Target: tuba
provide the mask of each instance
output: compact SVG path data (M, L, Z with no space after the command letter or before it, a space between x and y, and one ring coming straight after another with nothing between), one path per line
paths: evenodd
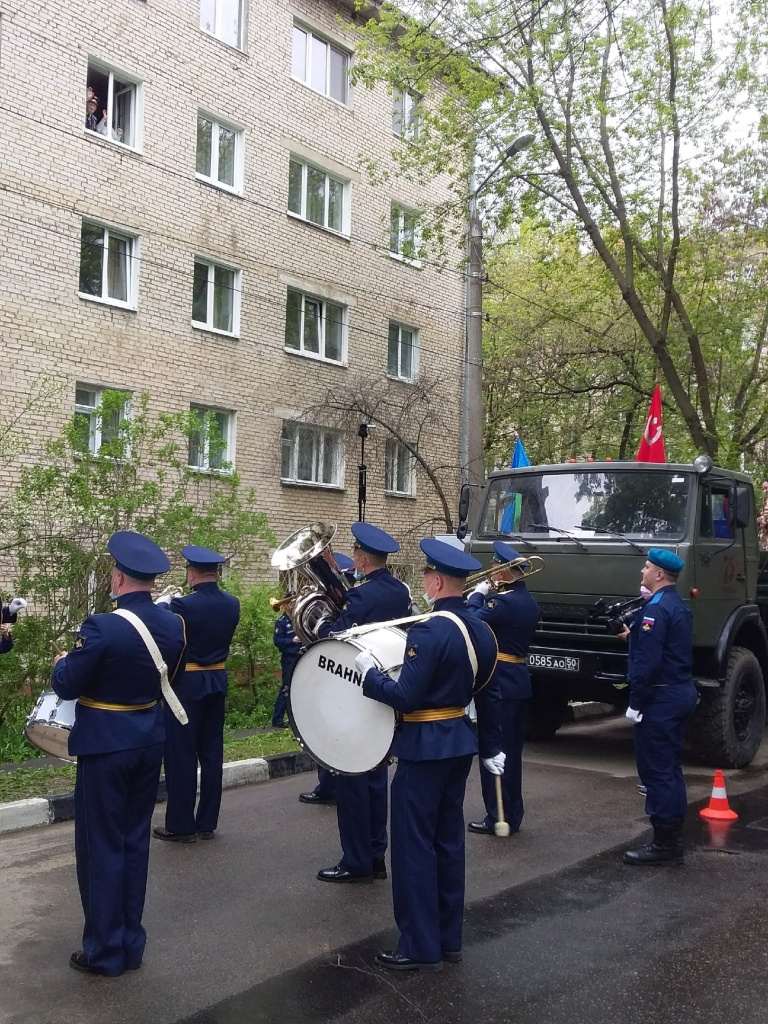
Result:
M336 524L319 521L297 531L282 542L272 555L271 565L287 577L286 594L282 599L270 599L272 609L280 609L290 617L294 631L305 647L318 639L316 631L321 621L336 618L344 607L349 586L344 576L338 571L330 544L336 532Z

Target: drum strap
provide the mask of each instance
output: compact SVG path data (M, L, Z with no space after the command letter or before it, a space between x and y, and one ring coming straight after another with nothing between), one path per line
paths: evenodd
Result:
M433 617L441 617L446 618L455 624L462 634L473 673L473 685L477 677L478 663L476 653L471 641L469 633L461 619L453 613L448 611L440 611L434 613Z
M131 624L139 634L145 645L159 673L162 693L167 705L179 722L183 725L188 724L188 716L181 703L171 687L168 675L168 668L156 643L150 632L142 620L132 612L123 608L118 608L112 614L119 616Z

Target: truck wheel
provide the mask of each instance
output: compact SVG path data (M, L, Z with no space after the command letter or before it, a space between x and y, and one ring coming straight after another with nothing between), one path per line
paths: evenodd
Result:
M534 684L534 693L529 708L526 740L541 740L552 739L564 721L568 707L568 699L566 695L551 692L548 688L538 694Z
M741 768L750 763L755 755L762 739L766 721L766 694L760 665L754 654L745 648L734 647L730 654L723 688L711 696L702 692L700 703L691 718L688 735L693 753L705 763L722 768Z

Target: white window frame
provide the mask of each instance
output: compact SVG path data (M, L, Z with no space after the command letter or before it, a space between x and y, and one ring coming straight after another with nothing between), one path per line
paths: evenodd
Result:
M385 444L385 493L389 495L409 497L414 497L416 493L416 461L415 457L405 444L393 437L388 437ZM407 475L407 485L405 490L397 487L397 481L402 469ZM403 468L403 462L408 464Z
M409 141L415 141L419 135L419 106L422 98L416 94L404 89L396 89L393 98L393 113L392 124L393 134L397 137Z
M289 162L289 177L288 200L290 205L290 183L291 163L301 166L301 188L300 211L291 210L289 205L287 212L289 217L296 218L337 235L349 237L351 226L350 194L351 195L350 181L328 171L320 165L307 160L300 156L291 154ZM322 224L307 217L307 177L310 169L319 172L325 176L324 199L324 219ZM341 229L334 228L328 223L329 217L330 191L329 184L332 181L342 186L342 206Z
M101 222L84 217L81 222L81 250L79 276L82 269L82 229L87 225L102 231L102 244L101 293L97 295L81 291L78 292L80 299L132 310L137 310L138 288L138 272L140 257L139 247L140 243L139 236L123 228L114 228ZM110 297L108 293L109 281L109 244L110 234L114 237L129 241L127 284L127 300Z
M217 261L201 255L195 255L193 263L193 303L191 324L194 329L206 331L228 337L240 337L240 313L242 289L242 269ZM218 268L234 275L232 318L232 329L228 331L214 325L215 292L215 273ZM206 321L194 320L194 277L197 263L208 268L208 277L206 303Z
M418 329L391 319L388 324L387 347L387 377L406 383L412 383L418 378L419 366L420 342ZM402 331L408 331L412 334L411 355L411 370L410 375L405 375L402 371L402 354L403 344ZM398 331L397 350L397 361L398 365L397 374L391 371L389 365L390 332L396 327Z
M415 253L420 252L421 242L421 230L420 215L418 211L399 202L392 201L390 211L390 247L389 251L391 258L401 261L418 268L422 267L422 260L416 255L412 256L403 252L405 241L406 218L410 217L414 218L413 233L413 248ZM397 249L392 249L393 233L392 226L396 213L398 217L397 242Z
M322 95L331 101L348 108L351 104L351 90L350 73L352 53L326 36L297 21L293 24L292 45L292 76L293 80L300 82L317 94ZM324 77L325 81L323 90L316 88L312 83L312 42L314 38L326 45L326 64ZM344 57L345 89L344 99L339 99L331 95L331 71L330 64L332 50ZM304 77L299 77L294 71L297 41L297 33L303 33L305 37L303 62L304 70Z
M286 337L284 348L287 353L330 363L334 365L346 365L347 355L348 320L349 309L345 304L315 295L297 288L289 287L287 291L287 297L292 293L300 297L301 303L299 323L299 348L288 346ZM342 310L341 337L341 354L339 360L326 356L327 309L329 302ZM304 329L307 300L317 304L321 307L319 341L320 353L305 349L304 344ZM286 303L286 336L288 325L288 297Z
M231 42L222 35L222 24L224 9L230 0L210 0L214 5L214 26L212 30L205 27L202 22L203 13L201 1L200 18L200 28L202 32L218 40L226 45L244 51L246 5L246 0L235 0L238 7L238 38L236 43Z
M108 93L106 99L107 121L107 134L84 128L85 134L90 137L95 135L106 141L132 151L141 152L143 147L143 122L144 102L143 83L133 75L125 72L96 58L88 57L87 69L108 76ZM135 136L130 144L111 136L114 106L114 85L116 76L123 84L133 86L133 94L131 112ZM96 112L100 121L104 106L101 98Z
M343 488L344 475L345 471L343 441L341 434L335 430L297 421L283 421L281 436L281 483L287 484L339 490ZM315 449L312 456L314 476L310 479L300 479L298 475L299 447L301 432L314 435ZM325 460L325 449L331 443L334 447L333 461L334 477L331 481L321 481L319 471ZM288 475L283 473L286 445L290 445Z
M200 108L197 113L196 126L196 132L201 119L211 122L212 126L211 141L211 174L207 175L197 170L197 141L195 154L196 164L196 169L195 173L198 180L218 189L237 195L243 195L244 165L244 130L235 124ZM232 185L218 178L219 156L219 145L214 145L214 138L218 141L219 129L233 132L235 136L234 167L234 181Z
M206 445L197 444L201 452L201 460L196 464L192 464L190 460L189 447L192 438L188 439L187 465L190 470L197 473L227 475L234 471L235 463L236 416L234 411L215 406L205 405L198 403L190 403L190 413L199 413L202 420L208 413L226 416L226 429L221 435L226 444L221 455L221 461L226 465L222 467L210 465L210 452Z
M109 391L123 392L118 388L108 388L77 381L75 385L75 397L73 419L77 416L87 416L89 424L89 432L88 447L91 454L96 455L104 442L102 418L96 415L96 410L102 406L104 392ZM132 394L126 390L121 415L121 420L130 419L131 414ZM93 396L93 404L86 405L77 403L77 391L85 391Z

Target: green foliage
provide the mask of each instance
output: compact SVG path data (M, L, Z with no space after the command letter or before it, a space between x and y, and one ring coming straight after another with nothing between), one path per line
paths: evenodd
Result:
M231 574L226 581L227 590L239 597L241 611L240 620L234 636L228 665L230 672L230 688L227 704L227 725L231 728L244 728L268 724L281 680L280 665L280 654L273 642L274 625L277 614L269 606L269 600L274 594L274 590L264 585L246 586L240 577Z

